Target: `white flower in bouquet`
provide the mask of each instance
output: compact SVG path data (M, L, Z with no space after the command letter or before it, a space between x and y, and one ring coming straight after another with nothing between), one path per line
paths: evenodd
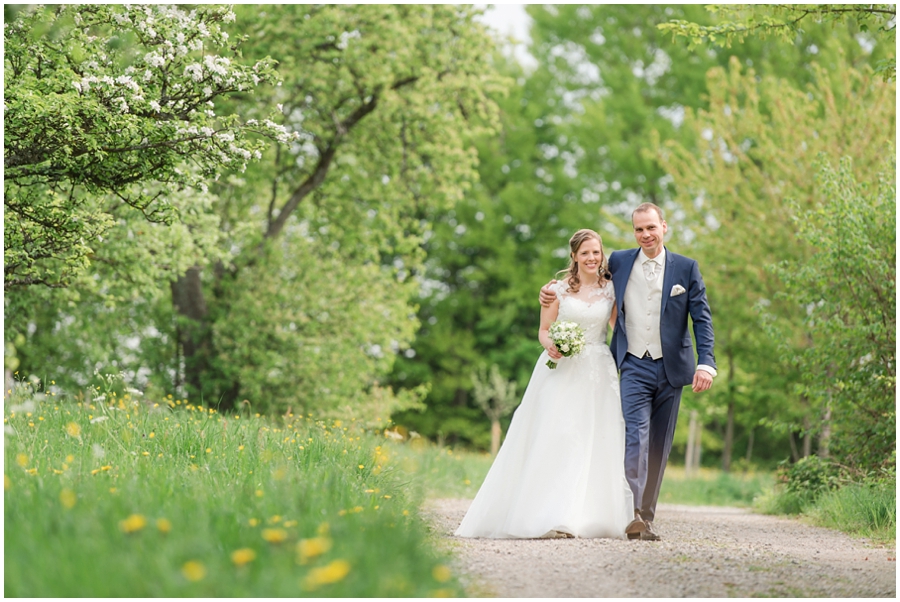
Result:
M570 357L578 354L583 350L585 343L585 335L584 331L580 325L574 322L568 321L556 321L550 326L548 334L550 338L564 357ZM548 360L546 364L551 370L557 368L557 363L552 360Z

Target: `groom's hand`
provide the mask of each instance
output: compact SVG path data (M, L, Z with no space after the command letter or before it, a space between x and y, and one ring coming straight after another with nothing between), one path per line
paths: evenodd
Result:
M704 370L697 370L693 379L692 388L693 392L700 392L708 390L711 386L713 382L713 378L711 374Z
M545 307L549 307L556 299L556 294L549 288L558 281L554 279L540 289L540 293L539 300L541 306Z

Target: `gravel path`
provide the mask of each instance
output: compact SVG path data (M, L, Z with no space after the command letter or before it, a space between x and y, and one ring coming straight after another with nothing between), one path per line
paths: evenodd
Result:
M654 526L663 539L659 542L595 539L500 540L455 538L452 534L468 508L470 500L429 500L422 511L456 559L453 571L461 575L469 596L483 597L896 597L896 550L874 546L832 530L810 526L796 520L760 515L738 508L680 506L660 504Z

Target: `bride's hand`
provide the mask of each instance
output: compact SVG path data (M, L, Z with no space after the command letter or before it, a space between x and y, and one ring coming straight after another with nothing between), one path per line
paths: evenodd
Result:
M549 307L556 299L556 293L549 288L558 282L554 279L540 289L540 293L539 300L541 306L545 307Z
M545 348L550 358L555 361L560 359L564 357L558 350L554 344L552 346Z

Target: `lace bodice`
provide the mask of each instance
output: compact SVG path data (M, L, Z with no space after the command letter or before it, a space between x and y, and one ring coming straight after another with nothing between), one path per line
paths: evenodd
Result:
M598 288L589 288L583 285L577 293L570 293L567 281L560 281L555 285L557 296L560 300L558 320L572 321L581 325L585 332L585 339L588 344L605 344L606 340L607 327L615 301L615 294L612 281L608 281L605 286Z

